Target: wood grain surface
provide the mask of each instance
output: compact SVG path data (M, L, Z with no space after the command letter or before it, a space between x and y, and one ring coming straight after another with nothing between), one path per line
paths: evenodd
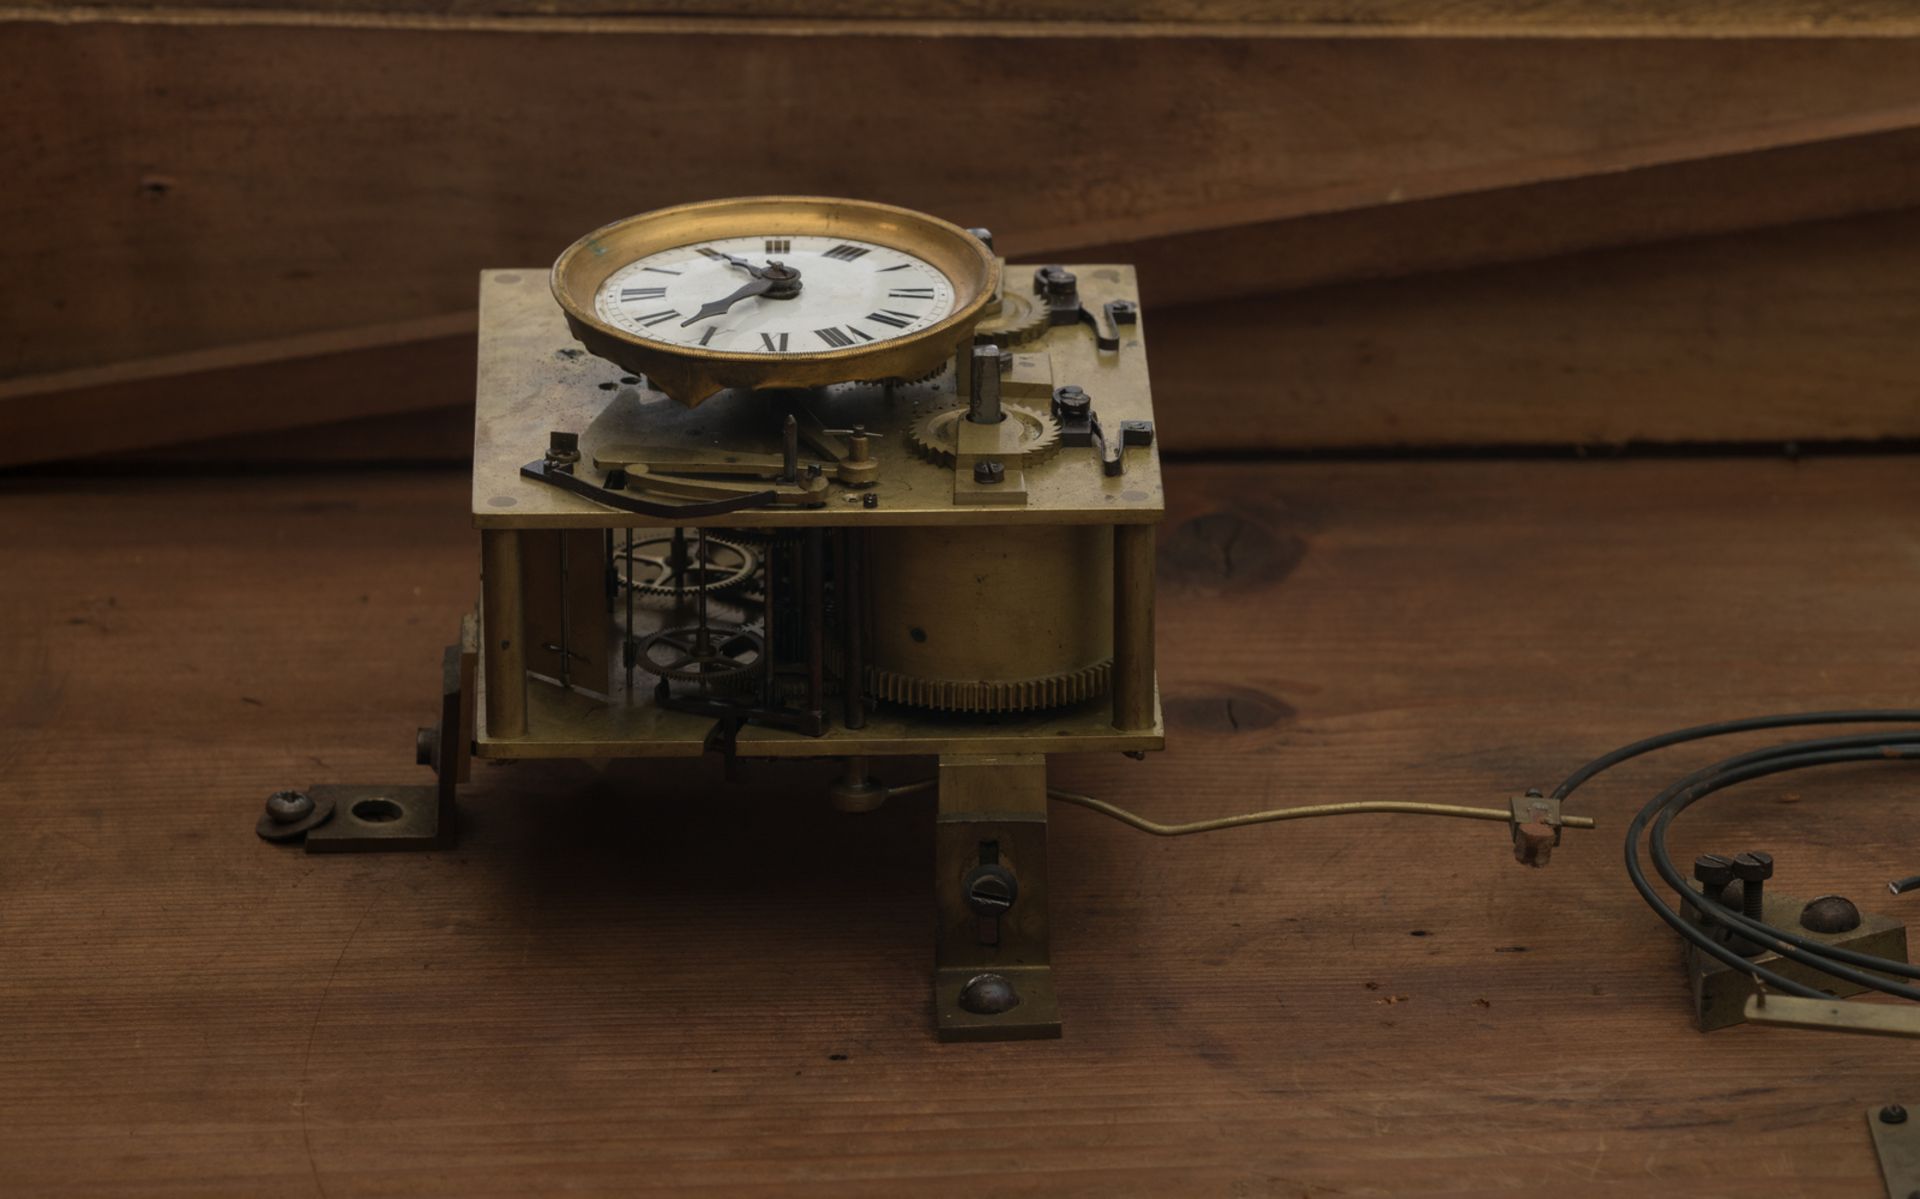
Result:
M928 1031L930 807L915 799L863 817L829 812L809 774L752 764L728 787L715 764L476 767L459 848L430 855L315 859L258 842L250 829L263 794L286 783L413 780L411 729L433 715L438 657L477 588L464 473L335 471L276 477L11 479L0 494L0 972L0 1189L27 1194L479 1194L534 1190L759 1194L1679 1195L1861 1196L1879 1193L1863 1106L1920 1097L1907 1045L1746 1027L1704 1038L1688 1029L1674 943L1628 889L1617 859L1624 820L1659 781L1715 755L1690 749L1598 783L1576 806L1604 821L1536 872L1514 865L1499 827L1362 817L1159 842L1078 810L1057 811L1052 842L1055 948L1067 1035L1053 1044L940 1046ZM1912 702L1920 479L1909 458L1184 466L1168 474L1174 509L1161 537L1161 657L1171 750L1148 760L1061 759L1054 778L1166 820L1351 797L1494 803L1620 742L1663 727L1760 711ZM1772 848L1781 885L1905 912L1880 884L1914 869L1910 773L1877 766L1761 782L1690 814L1675 850Z
M588 20L722 25L731 20L935 28L992 24L1043 31L1059 24L1087 28L1229 26L1254 36L1781 36L1901 36L1920 32L1920 18L1901 0L1454 0L1439 5L1427 0L1137 0L1119 5L1082 0L190 0L15 0L9 7L20 13L69 19L193 21L209 16L305 23L356 21L402 24L410 19L446 25L527 27L560 20L576 26Z
M1716 442L1915 438L1920 431L1920 221L1915 210L1392 280L1354 283L1259 299L1144 312L1151 325L1156 395L1206 397L1188 410L1160 404L1168 446L1197 449L1353 446L1615 445L1632 442Z
M479 269L548 261L579 235L611 219L680 201L769 192L864 195L993 229L1013 257L1521 186L1920 128L1920 40L1250 40L1232 37L787 36L740 25L738 32L575 33L0 21L0 99L17 118L0 126L0 160L17 164L0 255L0 379L470 311ZM1196 292L1228 249L1190 262Z
M1120 19L1068 38L975 23L931 31L876 0L881 29L835 26L859 7L790 5L753 24L725 18L603 29L592 3L529 7L505 0L416 28L409 4L360 12L388 23L318 24L318 9L0 7L0 97L19 118L0 127L0 157L18 165L0 263L0 463L44 462L467 404L472 388L466 329L480 267L546 260L602 220L678 200L759 191L860 192L995 228L1011 256L1136 262L1165 347L1160 373L1180 392L1210 396L1205 421L1169 414L1173 442L1195 448L1913 437L1910 230L1880 220L1920 204L1920 42L1896 38L1253 38L1203 25L1229 12L1196 1L1177 30ZM1781 7L1831 32L1855 9ZM1860 222L1850 240L1787 227L1843 218ZM1431 19L1481 20L1499 7L1456 3ZM1726 5L1674 6L1669 16L1727 21ZM1639 245L1672 246L1652 256L1586 259ZM1582 6L1532 5L1549 26ZM1285 6L1243 20L1289 28ZM738 64L727 86L712 86L712 62Z
M1564 446L1909 439L1920 436L1920 208L1739 233L1210 303L1146 306L1162 445L1175 453L1354 448ZM0 419L11 403L28 435L0 440L0 463L48 457L47 446L128 451L211 432L223 421L261 432L145 455L178 460L277 461L314 457L465 460L471 449L472 339L465 334L299 362L280 372L271 364L54 394L0 394ZM264 433L354 410L414 415Z

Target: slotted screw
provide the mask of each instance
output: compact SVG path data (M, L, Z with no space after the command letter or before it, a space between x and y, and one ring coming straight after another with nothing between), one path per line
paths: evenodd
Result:
M1732 864L1734 876L1743 882L1742 909L1744 914L1751 919L1760 920L1763 916L1763 890L1765 881L1772 876L1774 869L1774 860L1771 854L1763 851L1750 851L1735 855Z

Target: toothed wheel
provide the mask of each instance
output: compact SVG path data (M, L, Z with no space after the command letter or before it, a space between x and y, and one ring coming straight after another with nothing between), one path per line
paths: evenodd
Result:
M1002 404L1006 420L1019 422L1021 433L1019 449L1014 453L1001 455L1003 460L1016 458L1024 466L1033 466L1051 456L1061 445L1061 431L1058 421L1049 413L1022 405ZM907 433L907 441L911 448L923 458L938 465L952 466L957 456L958 422L966 417L966 408L955 407L937 411L916 422Z
M932 381L944 375L951 365L951 359L940 362L930 370L918 375L903 378L866 380L871 385L884 385L890 382L901 385L910 386Z
M1004 349L1031 343L1044 336L1051 327L1051 312L1044 299L1009 288L1004 291L999 311L983 318L975 328L976 342L992 342Z
M701 539L689 535L685 540L685 562L673 564L673 543L670 535L636 540L630 550L616 538L614 557L621 583L642 594L672 596L678 592L718 591L741 585L751 578L759 566L758 556L751 549L732 541L707 536L701 549Z
M765 645L759 633L744 626L709 624L704 631L698 625L664 629L646 638L640 645L637 665L650 674L671 681L724 686L751 680L761 668Z
M877 699L897 704L933 710L978 713L1009 713L1046 710L1082 702L1105 693L1111 684L1112 662L1108 659L1082 669L1027 679L999 681L927 679L874 667L867 669L868 685Z

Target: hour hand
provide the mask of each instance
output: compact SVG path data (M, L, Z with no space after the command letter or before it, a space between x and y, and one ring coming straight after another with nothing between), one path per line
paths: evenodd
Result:
M724 261L736 267L743 269L756 278L761 277L764 268L756 267L743 258L708 248L702 251L710 256Z
M762 277L757 277L751 281L724 298L704 304L693 316L683 322L681 326L686 327L705 319L726 313L732 306L741 300L766 293L774 286L774 280Z

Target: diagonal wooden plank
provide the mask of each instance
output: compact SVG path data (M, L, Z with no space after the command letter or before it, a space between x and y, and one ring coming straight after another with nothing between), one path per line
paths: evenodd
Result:
M250 433L300 429L318 424L472 404L475 313L455 314L364 329L342 330L0 382L0 466L79 457Z
M1174 308L1151 323L1156 393L1192 396L1189 419L1160 404L1168 444L1217 450L1354 446L1616 445L1627 443L1920 439L1920 248L1920 209L1901 212L1393 280L1353 283L1273 297Z
M1920 19L1900 0L1662 0L1628 4L1615 0L1454 0L1444 5L1408 0L1148 0L1118 6L1085 0L337 0L191 0L15 0L10 11L43 19L196 22L212 20L318 24L352 22L389 27L481 28L558 30L717 27L749 17L763 27L784 27L797 34L849 32L931 34L966 31L1042 37L1132 29L1167 34L1205 30L1255 37L1821 37L1910 36L1920 31Z
M1541 259L1592 250L1690 239L1920 206L1920 130L1900 130L1517 186L1089 247L1047 247L1049 256L1135 263L1140 275L1144 302L1154 306L1228 300L1334 284Z
M1920 114L1920 41L1774 41L1248 40L1232 38L794 37L752 32L530 33L220 24L169 25L18 20L0 25L0 51L25 67L0 81L15 120L0 128L0 153L19 164L0 260L0 376L14 377L429 316L471 306L473 272L488 263L545 261L585 228L660 203L753 191L860 191L997 229L1012 255L1224 229L1913 127ZM744 82L715 91L708 63L736 62Z
M1840 220L1238 299L1146 308L1163 445L1179 452L1372 447L1601 446L1624 444L1920 439L1920 350L1910 331L1920 324L1920 208ZM0 421L35 422L33 435L0 437L0 454L18 462L345 420L355 415L471 408L472 344L465 334L380 351L82 392L24 397L0 403ZM310 452L295 439L203 444L170 455L187 460L353 456L458 459L470 448L463 418L428 426L335 428Z

